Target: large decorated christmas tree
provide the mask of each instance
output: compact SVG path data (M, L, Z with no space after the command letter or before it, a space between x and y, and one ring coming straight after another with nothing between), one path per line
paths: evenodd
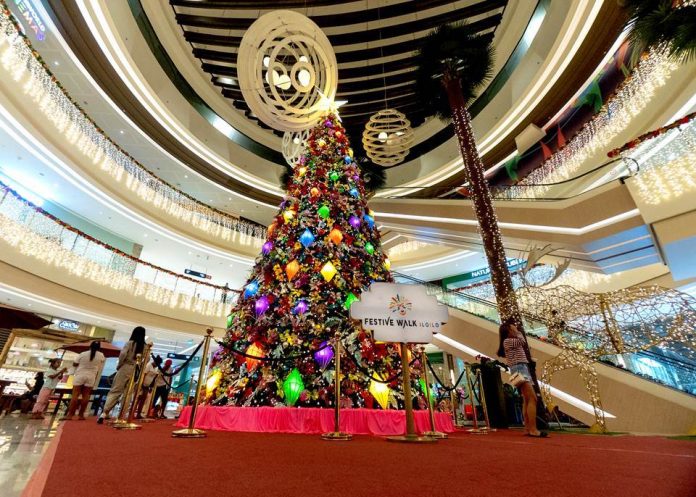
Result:
M313 128L307 140L306 152L299 157L287 186L287 194L273 223L269 226L267 239L239 299L228 318L228 329L215 367L221 379L219 385L208 397L208 402L220 405L256 406L273 405L328 407L334 404L333 369L330 365L334 352L331 341L338 332L344 348L341 380L342 402L346 406L387 407L386 387L376 379L389 380L392 388L397 386L401 363L397 348L392 345L376 343L360 324L349 317L349 307L373 281L391 281L390 264L380 247L380 235L372 212L368 208L365 188L341 121L335 114L329 114Z

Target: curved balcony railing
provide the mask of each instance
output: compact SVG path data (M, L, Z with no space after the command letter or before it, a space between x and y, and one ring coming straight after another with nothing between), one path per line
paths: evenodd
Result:
M629 354L606 356L600 359L602 363L622 370L640 377L675 389L696 396L696 365L683 359L670 351L656 347L650 350ZM425 286L428 294L434 296L442 303L454 308L495 323L500 323L497 305L490 301L455 291L445 290L442 286L419 280L410 276L397 273L393 273L395 281L410 284L419 284ZM527 335L539 339L545 340L548 335L548 329L546 323L523 313Z
M182 275L144 261L102 242L57 218L26 200L6 185L0 182L0 237L23 254L31 257L47 265L61 268L72 274L166 307L186 310L207 316L223 317L231 304L240 292Z

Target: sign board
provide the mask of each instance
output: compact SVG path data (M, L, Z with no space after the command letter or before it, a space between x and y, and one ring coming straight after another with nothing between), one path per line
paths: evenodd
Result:
M212 276L205 273L196 271L189 269L185 269L185 274L193 276L204 279L212 279Z
M25 22L27 31L33 32L38 41L44 41L47 29L45 24L31 0L15 0L15 3L19 12L19 19Z
M185 361L189 359L190 355L173 353L167 353L167 357L168 359L179 360ZM200 359L198 355L193 357L192 362L199 362Z
M433 334L441 330L442 324L448 320L448 311L447 307L438 303L436 298L427 294L425 286L419 285L374 282L368 290L362 294L360 300L353 303L350 309L351 318L361 320L364 328L373 331L374 340L389 342L416 343L431 343Z
M450 277L443 279L444 288L451 289L473 284L482 281L488 280L490 277L490 267L484 267L473 271ZM507 259L506 263L509 271L513 272L522 269L526 263L526 260L522 259Z
M61 320L57 322L57 327L62 330L72 332L78 332L80 328L80 323L74 321L68 320Z

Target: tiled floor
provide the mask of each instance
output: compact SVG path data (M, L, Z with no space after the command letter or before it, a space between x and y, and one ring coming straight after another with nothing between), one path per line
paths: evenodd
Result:
M51 440L55 435L58 424L57 420L50 418L43 420L31 420L25 415L11 414L0 418L0 490L3 497L16 497L20 496L29 479L39 463Z

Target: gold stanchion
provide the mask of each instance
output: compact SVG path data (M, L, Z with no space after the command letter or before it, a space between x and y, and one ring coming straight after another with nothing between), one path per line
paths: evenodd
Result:
M489 431L495 431L497 430L491 427L487 409L487 405L485 395L483 388L481 368L478 368L476 373L477 379L479 385L479 389L481 396L481 403L484 415L484 418L486 425L485 429Z
M421 359L423 370L423 377L425 385L426 394L426 398L429 414L430 430L422 433L423 436L439 439L444 439L449 438L447 434L440 432L436 430L434 412L434 408L432 400L430 387L427 370L428 368L427 360L427 355L425 352L425 347L421 347Z
M465 374L467 381L467 388L469 396L472 412L473 428L466 430L470 433L475 434L487 434L487 430L478 427L477 412L476 407L474 401L474 397L473 386L471 382L471 369L469 364L465 364L466 369Z
M125 423L115 424L113 428L127 430L138 430L142 428L142 426L134 422L135 411L138 405L138 400L142 390L142 386L145 375L145 368L148 359L151 346L150 344L145 344L144 351L142 356L139 355L140 359L140 370L137 381L135 384L135 389L132 400L130 404L129 414Z
M334 343L334 350L335 354L334 358L335 364L335 377L334 382L335 388L334 427L334 431L325 433L320 436L324 440L333 440L346 441L352 439L352 435L344 432L340 432L340 381L341 347L340 334L336 332Z
M172 437L183 438L203 438L207 436L207 434L204 430L195 428L194 426L197 407L199 402L201 389L204 382L205 374L205 370L207 366L209 349L211 337L213 330L211 329L207 329L204 344L198 381L195 392L193 405L191 406L188 427L183 429L172 431Z
M446 354L448 371L449 375L450 385L453 388L450 392L450 398L452 409L452 414L454 426L458 428L461 426L460 420L458 416L459 404L459 399L456 391L454 367L453 357L449 354Z
M121 405L118 418L110 425L114 428L118 428L118 427L127 423L126 418L126 413L128 410L129 406L128 402L132 392L133 386L135 379L135 375L137 368L135 368L129 379L126 389L123 394L121 398ZM136 365L140 362L141 358L141 354L136 354Z
M419 436L416 432L412 403L412 395L410 382L409 357L408 343L400 343L401 351L402 367L403 379L404 401L406 424L406 434L401 436L393 436L387 437L387 441L414 443L433 443L437 441L435 438Z

